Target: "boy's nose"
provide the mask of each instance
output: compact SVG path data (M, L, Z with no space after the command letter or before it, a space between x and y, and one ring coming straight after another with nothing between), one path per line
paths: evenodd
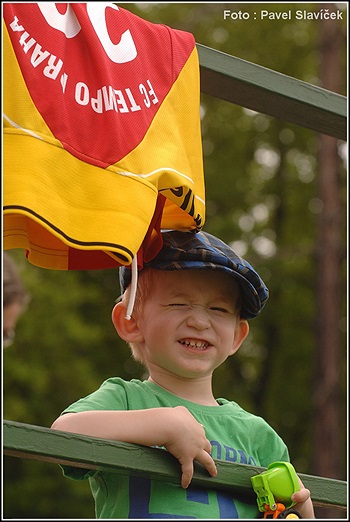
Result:
M203 330L209 327L210 325L209 315L205 309L197 307L191 307L187 319L187 325L195 328L198 330Z

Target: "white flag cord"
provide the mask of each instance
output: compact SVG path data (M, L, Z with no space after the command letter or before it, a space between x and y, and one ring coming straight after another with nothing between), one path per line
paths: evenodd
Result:
M125 318L130 321L133 310L136 295L137 287L138 272L137 267L137 255L135 255L132 260L131 269L132 270L131 275L131 279L130 296L128 304Z

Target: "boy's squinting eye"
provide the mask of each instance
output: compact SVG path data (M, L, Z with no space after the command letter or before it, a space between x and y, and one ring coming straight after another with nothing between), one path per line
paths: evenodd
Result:
M208 308L210 309L208 310L215 312L221 313L224 314L228 314L233 313L233 311L227 308L221 307L217 307L213 306ZM191 305L187 303L173 302L175 303L169 303L167 306L175 308L186 307L191 307Z

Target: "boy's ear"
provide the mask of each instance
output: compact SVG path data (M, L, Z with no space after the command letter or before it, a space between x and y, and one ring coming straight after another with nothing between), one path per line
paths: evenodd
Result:
M112 321L117 332L120 337L124 340L128 342L142 342L144 339L139 329L138 324L136 320L132 315L129 321L126 317L126 308L123 302L118 302L114 307L112 311Z
M230 355L233 355L239 348L243 342L246 338L249 332L249 324L247 320L245 319L239 318L238 317L237 322L235 329L235 333L234 340L232 346L232 350Z

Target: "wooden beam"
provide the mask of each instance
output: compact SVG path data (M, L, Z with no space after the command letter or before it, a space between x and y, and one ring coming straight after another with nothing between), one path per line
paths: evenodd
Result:
M347 99L343 96L302 81L257 65L202 45L197 43L200 66L202 92L253 110L262 113L308 128L322 134L329 135L343 140L347 140Z
M53 430L43 427L4 420L3 425L3 440L4 454L9 456L34 459L59 464L71 465L78 467L138 476L180 484L180 466L178 462L171 454L164 450L126 443L106 440ZM267 469L265 468L215 460L219 474L215 477L210 477L205 469L196 462L194 476L192 481L193 485L209 488L234 491L248 502L255 503L256 498L249 478ZM346 490L346 483L342 481L299 474L305 486L311 490L314 505L345 507L347 499Z

